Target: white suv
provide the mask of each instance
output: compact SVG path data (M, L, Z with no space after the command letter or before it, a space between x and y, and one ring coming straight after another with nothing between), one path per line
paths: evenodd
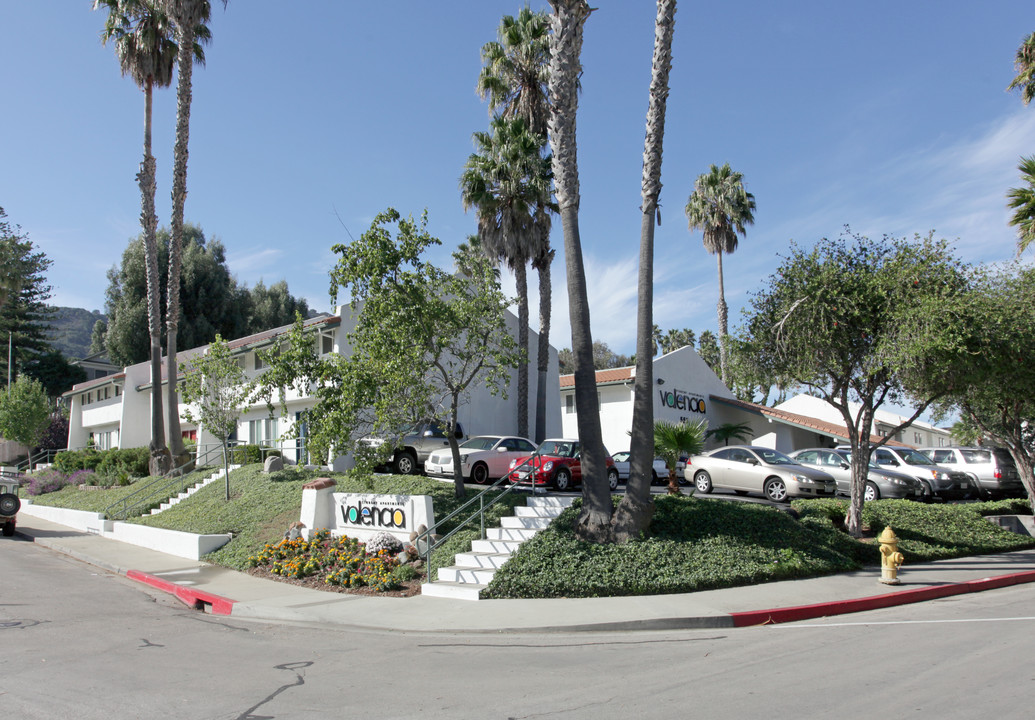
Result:
M938 465L966 473L977 487L981 497L994 497L1023 496L1024 489L1014 461L1007 450L1000 448L976 447L962 447L942 448L922 448L918 450Z

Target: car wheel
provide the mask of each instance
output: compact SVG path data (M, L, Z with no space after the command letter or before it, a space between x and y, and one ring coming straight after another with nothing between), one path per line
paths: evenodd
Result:
M554 486L557 491L567 491L572 487L570 471L565 468L560 468L557 472L554 478Z
M923 487L921 501L927 503L933 502L934 498L933 490L930 484L926 481L921 480L920 482Z
M704 470L700 470L695 474L694 479L695 486L698 492L705 494L707 494L711 492L713 488L712 482L708 473Z
M608 479L609 489L613 491L617 490L619 483L619 474L616 468L610 468L608 471Z
M880 492L877 486L873 482L867 481L864 490L864 501L868 502L880 499Z
M474 483L481 485L488 482L489 478L487 466L483 463L478 463L472 468L471 477Z
M764 484L764 493L767 498L774 502L784 502L788 499L788 495L786 485L783 480L776 478L771 478Z
M10 516L16 514L20 508L20 499L13 493L4 493L0 495L0 513Z
M394 465L395 473L403 475L410 475L415 474L417 465L416 458L412 452L408 451L402 451L397 454L395 458Z
M16 527L13 522L4 523L2 530L2 535L5 537L10 537L14 535Z

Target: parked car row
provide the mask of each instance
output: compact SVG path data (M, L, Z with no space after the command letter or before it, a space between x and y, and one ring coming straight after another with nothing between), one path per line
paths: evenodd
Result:
M851 493L851 451L849 447L799 449L788 455L767 447L738 445L719 448L679 463L676 476L704 495L716 488L730 489L739 494L758 493L777 503L796 497L829 497ZM879 499L949 500L970 497L1001 497L1024 494L1024 487L1008 451L992 448L924 448L919 451L904 447L886 446L873 449L863 491L866 502ZM461 473L465 481L483 484L506 477L512 484L570 490L582 484L581 447L577 439L549 439L538 447L529 439L515 436L485 435L468 439L459 445ZM433 423L420 423L409 430L391 462L395 472L412 473L422 464L427 475L452 478L455 472L447 433ZM630 452L622 451L606 458L608 484L613 491L630 476ZM669 473L663 458L653 459L652 482L664 482ZM456 436L462 440L464 431L457 428Z

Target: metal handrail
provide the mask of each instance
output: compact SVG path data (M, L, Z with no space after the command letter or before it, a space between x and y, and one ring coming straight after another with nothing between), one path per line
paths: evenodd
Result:
M59 449L44 449L28 456L22 463L18 463L16 466L20 471L27 472L32 470L33 466L41 461L52 462L57 453L64 452L67 448Z
M222 445L217 445L207 450L202 455L200 444L196 450L196 454L187 462L145 484L137 490L112 504L103 510L104 516L108 519L127 519L132 512L152 502L157 498L163 496L167 498L171 496L171 488L182 485L185 474L183 470L190 466L205 466L213 451L222 451ZM133 498L137 498L134 502L130 502Z
M414 545L428 572L428 579L430 583L430 563L432 552L443 544L451 537L469 524L476 516L479 520L479 539L485 539L485 524L484 517L485 511L502 500L509 493L520 489L518 483L509 483L511 477L523 467L533 462L539 455L537 450L519 465L508 470L506 474L491 485L485 488L472 498L441 519L432 521L432 525L414 539ZM477 501L479 505L479 509L461 522L446 534L434 540L435 530L438 526L457 516ZM484 497L487 492L495 489L504 482L509 482L508 486L486 505ZM534 464L530 478L530 491L535 494ZM422 546L427 549L422 553Z

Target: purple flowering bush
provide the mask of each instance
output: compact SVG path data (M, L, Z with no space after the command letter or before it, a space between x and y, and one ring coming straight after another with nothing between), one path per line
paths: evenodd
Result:
M90 470L79 470L67 475L57 470L51 468L36 473L31 476L26 487L26 493L33 497L52 492L56 492L69 485L76 485L93 484L96 474Z

